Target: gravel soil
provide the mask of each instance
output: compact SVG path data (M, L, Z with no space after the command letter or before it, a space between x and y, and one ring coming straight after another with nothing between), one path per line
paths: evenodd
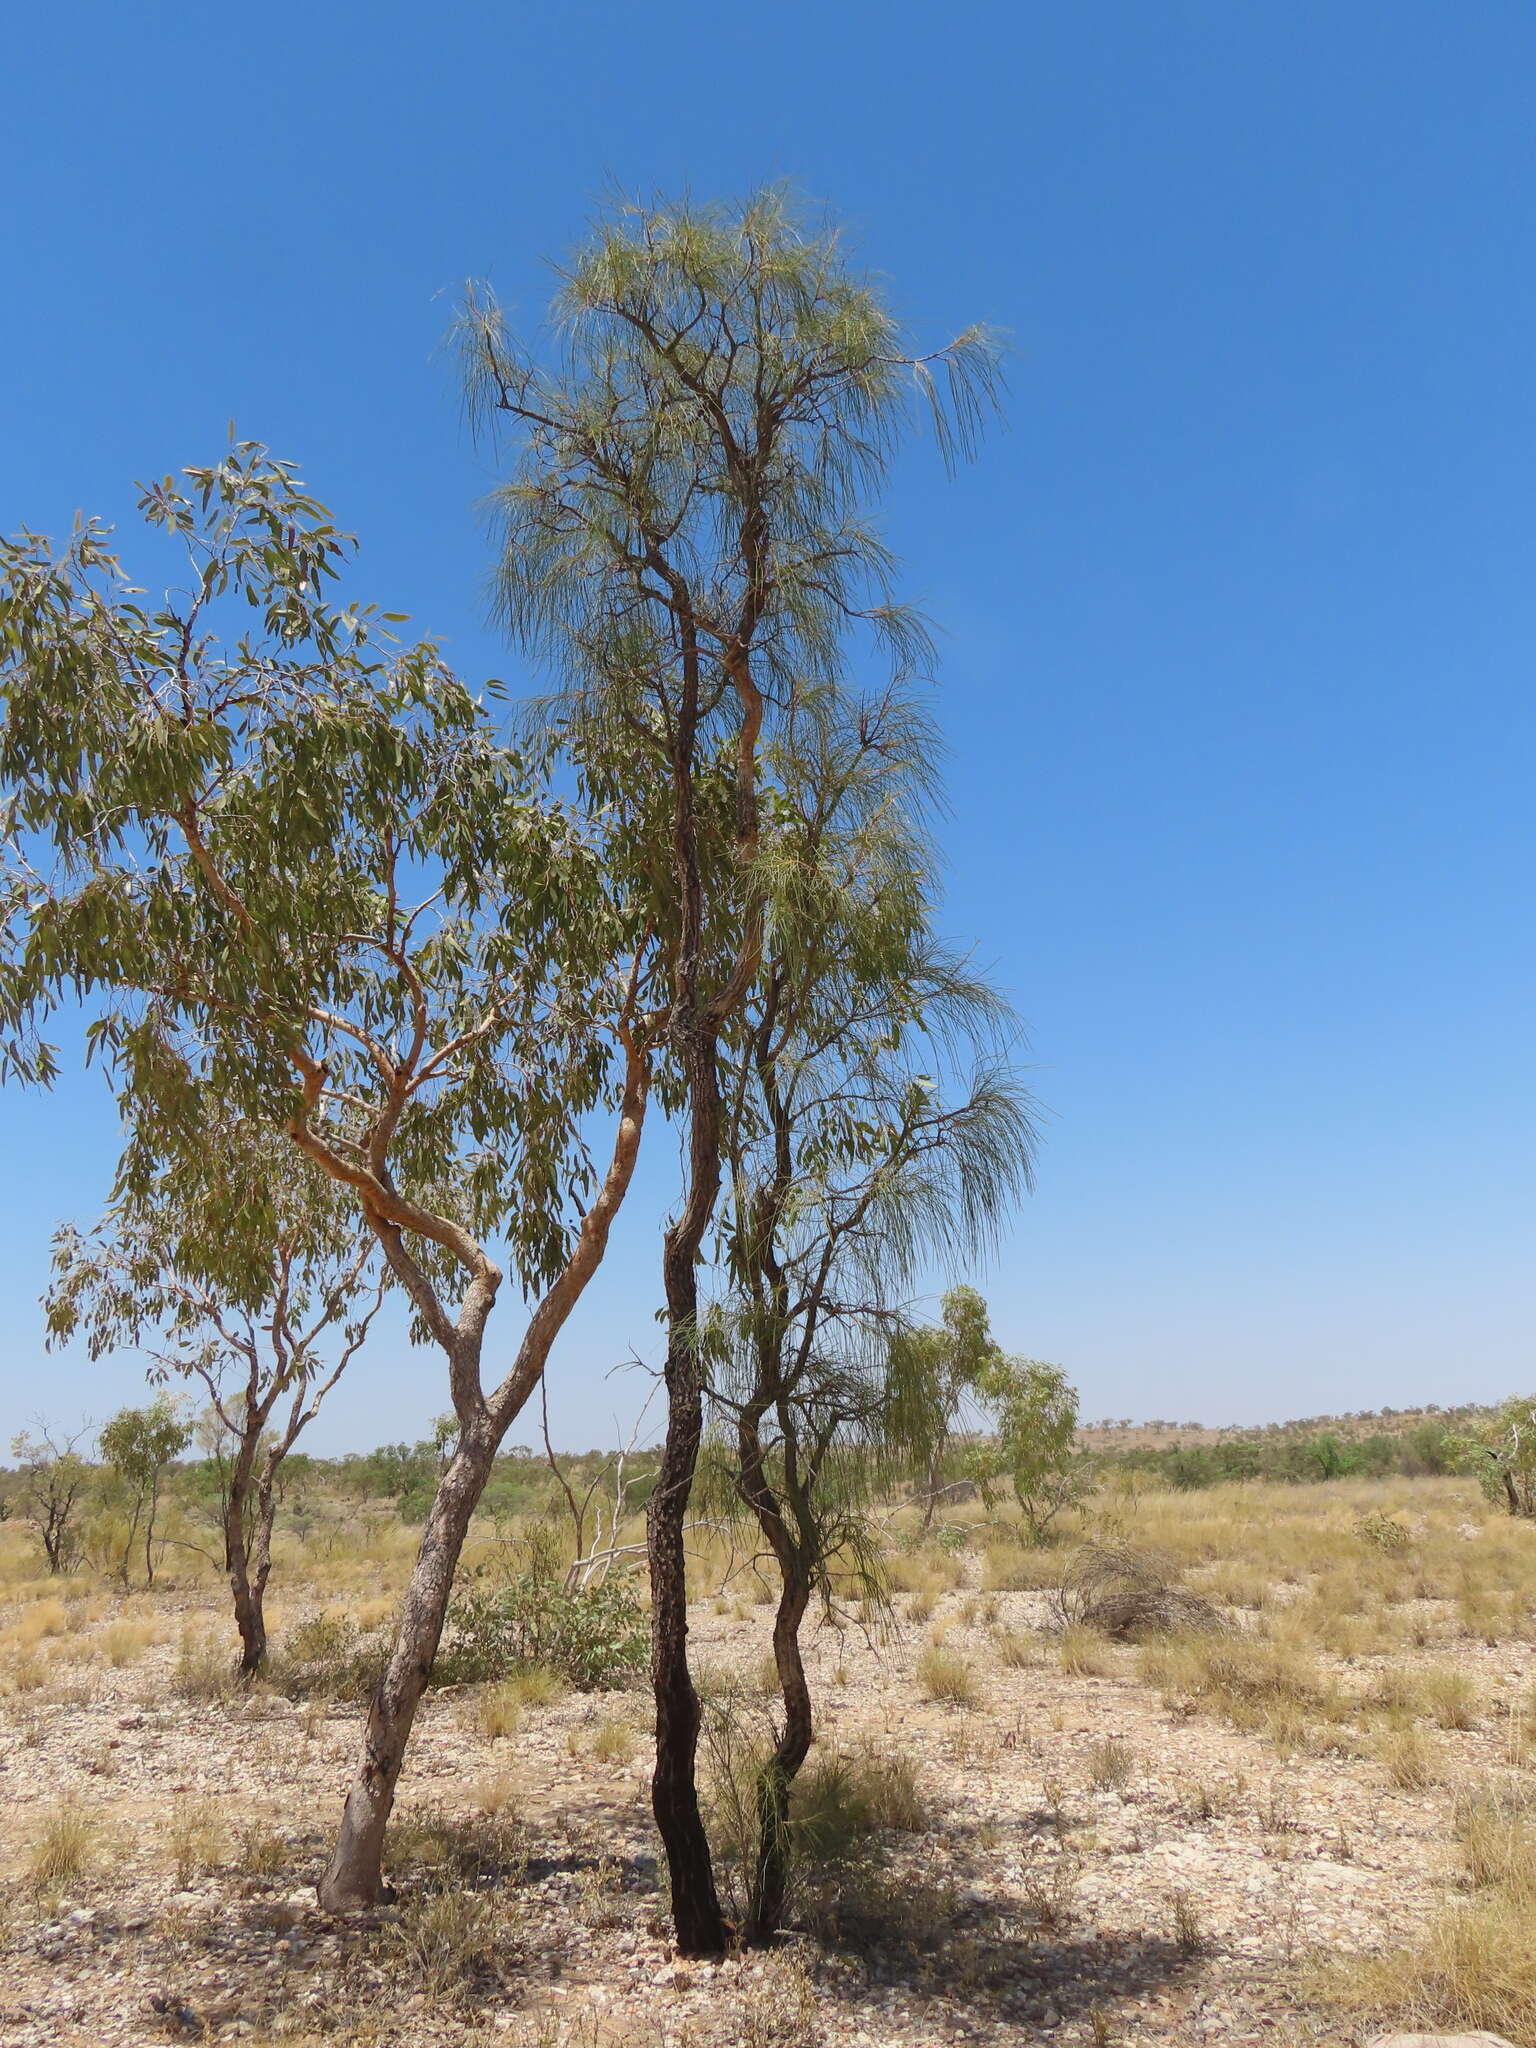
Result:
M488 1741L466 1691L430 1695L410 1752L399 1808L411 1844L396 1906L362 1923L321 1916L311 1890L358 1749L359 1710L263 1695L235 1706L174 1698L175 1651L164 1642L124 1670L77 1662L70 1687L0 1699L0 2033L2 2048L130 2048L176 2040L592 2048L799 2048L963 2042L1353 2043L1373 2031L1313 2001L1319 1958L1397 1947L1461 1890L1450 1829L1457 1788L1500 1768L1500 1698L1532 1683L1527 1645L1457 1652L1490 1709L1470 1731L1438 1734L1435 1783L1403 1791L1373 1762L1346 1754L1290 1755L1204 1716L1179 1716L1137 1678L1135 1652L1114 1649L1104 1676L1063 1674L1036 1594L991 1595L999 1625L1033 1637L1036 1661L1009 1669L961 1589L884 1643L822 1627L812 1647L823 1748L898 1753L914 1760L928 1825L880 1839L856 1869L825 1878L780 1949L703 1967L672 1958L645 1777L645 1695L569 1696L527 1711L515 1733ZM702 1605L692 1620L696 1663L755 1677L767 1646L768 1609L726 1615ZM976 1671L983 1697L971 1711L929 1703L913 1672L935 1622ZM82 1873L41 1888L30 1874L36 1846L61 1801L87 1818L88 1858ZM210 1595L163 1597L168 1631L229 1628ZM1098 1790L1111 1739L1125 1782Z

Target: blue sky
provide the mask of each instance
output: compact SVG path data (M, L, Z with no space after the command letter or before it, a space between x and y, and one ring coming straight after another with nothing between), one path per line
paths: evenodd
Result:
M984 1284L1005 1342L1069 1366L1088 1413L1228 1421L1494 1395L1533 1382L1533 657L1532 482L1536 443L1536 15L1519 4L1030 4L565 4L135 9L84 4L12 13L3 99L0 522L59 530L78 506L130 523L133 479L210 457L230 420L290 457L363 543L359 588L442 635L465 673L521 674L486 624L478 499L491 474L467 446L441 338L461 280L486 275L526 325L547 296L547 270L609 186L715 195L784 177L837 213L920 335L987 318L1014 334L1007 427L952 485L923 444L903 459L884 519L914 595L944 627L940 714L951 746L948 927L973 941L1026 1015L1047 1130L1039 1186ZM0 1443L33 1414L103 1417L140 1390L133 1362L44 1357L36 1302L53 1222L96 1213L112 1160L113 1112L97 1080L71 1075L51 1098L0 1098ZM601 1286L555 1357L549 1391L560 1441L605 1442L639 1383L603 1377L632 1348L654 1355L655 1236L676 1155L660 1133ZM389 1340L334 1398L317 1449L414 1434L446 1403L436 1358Z

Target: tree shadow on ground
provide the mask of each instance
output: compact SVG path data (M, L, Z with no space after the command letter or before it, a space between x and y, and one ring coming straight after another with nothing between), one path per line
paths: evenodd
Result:
M966 2009L979 2020L1039 2021L1052 2012L1064 2021L1130 2000L1174 1994L1200 1967L1196 1929L1181 1942L1177 1932L1103 1930L1087 1923L1075 1897L1081 1861L1057 1812L1043 1809L1017 1814L1008 1832L1017 1874L999 1879L995 1842L981 1848L981 1829L950 1817L945 1823L946 1869L938 1878L925 1868L918 1851L830 1870L808 1900L803 1926L829 1958L840 1957L848 1967L838 1975L850 2000L886 1990L916 2003L928 2000Z
M817 1934L824 1951L855 1965L834 1978L843 1995L854 2001L885 1989L916 2004L931 2001L968 2009L978 2020L1041 2021L1053 2012L1064 2021L1129 2000L1169 1994L1196 1968L1199 1959L1165 1936L1041 1926L1011 1901L970 1902L951 1909L904 1886L905 1912L898 1897L869 1902L844 1896Z

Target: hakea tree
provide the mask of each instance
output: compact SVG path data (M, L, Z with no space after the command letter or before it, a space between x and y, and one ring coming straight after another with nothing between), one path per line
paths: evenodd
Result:
M387 1286L377 1244L354 1202L280 1132L241 1122L210 1128L195 1155L165 1164L132 1192L122 1192L92 1231L64 1225L54 1236L54 1279L45 1303L50 1342L83 1338L93 1359L129 1346L144 1351L153 1379L199 1381L228 1450L221 1483L220 1523L244 1677L259 1674L267 1658L265 1600L284 1460L367 1338Z
M664 1242L666 1434L648 1516L657 1733L652 1805L666 1855L677 1941L683 1954L718 1955L728 1941L695 1784L700 1705L688 1666L684 1529L703 1428L698 1275L722 1179L721 1042L759 973L774 825L764 750L804 692L837 684L860 635L899 673L926 658L921 624L891 596L891 560L863 514L917 405L929 405L946 458L968 449L995 393L996 353L983 332L970 329L933 354L919 354L831 230L805 224L777 191L729 207L639 206L616 209L570 263L554 311L560 345L543 358L522 347L485 291L472 295L460 327L468 404L477 431L510 436L509 473L494 500L502 544L498 591L508 629L564 673L566 730L653 777L669 811L666 868L657 878L670 976L665 1038L685 1131L683 1190Z
M799 1634L813 1597L831 1602L838 1573L879 1587L869 1516L871 1490L906 1465L934 1427L929 1404L900 1367L909 1333L906 1303L932 1258L975 1259L993 1238L1007 1206L1029 1183L1033 1141L1028 1099L1008 1064L1012 1030L1006 1004L932 931L928 858L917 808L935 740L911 704L891 695L848 716L798 718L780 777L779 875L760 970L731 1034L725 1131L729 1171L718 1236L722 1288L706 1326L722 1468L772 1558L781 1585L772 1639L783 1714L756 1774L756 1857L747 1884L746 1938L765 1942L781 1925L791 1864L790 1794L815 1732Z
M547 794L538 759L498 742L478 702L431 645L388 638L392 618L330 595L350 545L284 464L246 443L217 463L145 490L140 509L183 559L187 588L152 604L124 580L101 526L82 525L60 554L26 533L0 551L0 774L9 846L0 1005L9 1068L42 1081L56 1071L47 1017L66 1000L88 1005L90 1051L107 1064L129 1133L120 1186L135 1198L198 1151L207 1130L235 1117L274 1131L343 1191L412 1310L415 1335L442 1353L458 1434L431 1503L321 1897L338 1910L381 1898L383 1840L409 1733L436 1652L461 1546L500 1441L538 1383L555 1337L596 1269L632 1175L648 1095L653 966L643 829L629 816L620 842ZM519 1339L494 1385L481 1372L487 1330L506 1261L530 1306Z

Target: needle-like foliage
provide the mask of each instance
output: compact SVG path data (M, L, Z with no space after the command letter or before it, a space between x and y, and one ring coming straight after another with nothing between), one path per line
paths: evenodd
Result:
M782 1585L773 1638L784 1718L757 1785L758 1848L749 1894L748 1938L766 1941L780 1925L787 1889L790 1790L813 1738L812 1705L798 1635L812 1596L831 1602L839 1575L878 1594L878 1564L867 1511L873 1484L927 1440L933 1421L899 1364L907 1341L907 1302L928 1260L972 1260L987 1250L1009 1201L1029 1183L1033 1142L1028 1100L1007 1063L1011 1019L994 992L933 935L927 853L916 810L933 739L907 699L890 695L851 713L822 702L795 721L780 752L779 885L773 897L762 968L732 1032L727 1149L730 1171L720 1227L723 1290L709 1324L714 1396L735 1489L773 1555Z
M496 598L507 627L563 675L560 724L583 762L626 760L652 776L670 804L670 859L658 929L672 968L666 1039L687 1122L685 1185L665 1242L667 1436L648 1513L657 1730L653 1807L667 1857L677 1938L684 1954L718 1955L727 1941L694 1781L700 1710L688 1666L683 1531L702 1433L698 1269L721 1183L720 1040L759 972L770 891L774 792L763 749L808 694L842 686L853 641L871 644L896 676L926 663L923 623L893 597L891 560L865 514L899 437L920 407L936 419L946 460L968 451L996 393L996 349L974 329L929 356L917 353L832 231L807 223L775 189L733 206L645 205L612 209L564 273L554 309L555 347L541 360L515 339L488 291L471 292L459 329L468 415L476 431L513 430L505 478L492 503L499 541Z

